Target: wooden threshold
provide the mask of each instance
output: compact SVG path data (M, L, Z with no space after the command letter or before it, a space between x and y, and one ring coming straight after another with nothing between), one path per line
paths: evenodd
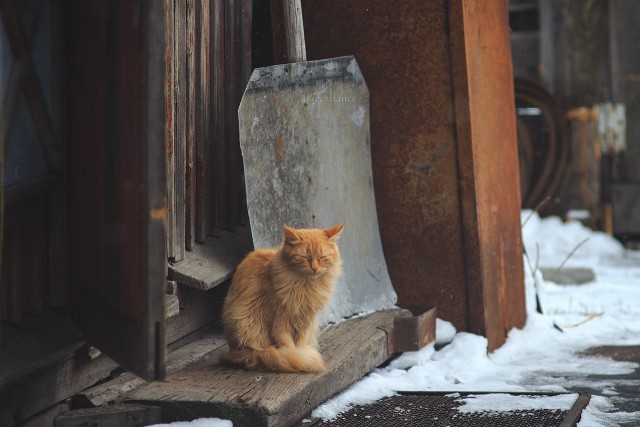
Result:
M235 426L288 426L300 420L314 408L355 382L381 364L389 358L387 332L393 327L395 318L400 315L406 316L408 312L398 309L377 312L363 317L353 318L326 328L320 336L320 350L327 364L327 371L319 374L290 374L250 371L230 368L219 363L220 354L226 350L226 346L211 345L211 351L204 353L199 360L182 369L172 371L164 381L148 383L132 391L122 399L129 402L162 406L162 422L189 420L201 417L218 417L232 420ZM189 353L189 346L185 346L182 352ZM212 342L219 343L219 339L210 338Z
M169 279L200 290L208 290L222 283L231 277L236 267L240 262L253 248L250 226L238 227L234 233L221 231L219 237L208 237L203 244L194 244L193 249L185 252L184 259L178 262L169 264Z

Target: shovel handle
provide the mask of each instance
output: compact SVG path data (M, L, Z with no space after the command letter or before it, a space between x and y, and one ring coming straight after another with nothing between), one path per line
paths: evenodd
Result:
M283 20L284 32L286 43L286 53L288 62L306 62L306 48L304 34L304 29L301 6L301 0L272 0L273 3L278 2L283 14Z

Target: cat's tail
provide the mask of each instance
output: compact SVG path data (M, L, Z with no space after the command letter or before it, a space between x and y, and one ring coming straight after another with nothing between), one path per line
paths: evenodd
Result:
M242 366L251 369L262 369L279 372L320 372L324 370L325 366L321 355L313 348L308 346L300 347L282 347L278 348L272 346L259 350L248 349L232 351L225 355L224 360L229 363Z

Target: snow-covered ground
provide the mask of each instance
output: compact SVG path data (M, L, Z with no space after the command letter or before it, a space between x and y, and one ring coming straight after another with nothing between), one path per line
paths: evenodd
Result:
M582 352L589 348L607 345L640 345L640 252L626 250L614 239L602 233L591 231L577 222L564 223L557 218L540 219L536 213L524 210L522 217L524 223L523 238L530 259L525 261L525 279L528 319L523 330L512 329L505 345L491 354L487 354L487 340L483 337L463 332L457 333L450 323L439 320L437 324L438 342L451 342L436 352L433 343L418 352L404 353L385 367L380 368L313 411L312 416L331 419L355 404L366 404L401 391L517 391L563 392L580 385L587 375L629 374L639 367L636 363L614 361L610 359L585 356ZM495 394L466 397L460 411L469 412L496 409L524 409L569 408L577 395L534 400ZM612 383L600 384L603 396L594 396L583 413L579 426L610 426L637 421L640 426L640 412L630 413L616 412L614 406L616 394ZM596 281L582 285L558 285L544 280L537 267L557 268L578 245L580 245L565 265L569 267L589 267L595 271ZM537 286L545 315L536 312L534 291ZM197 427L229 426L218 420L209 420ZM562 332L555 328L554 324L562 328Z

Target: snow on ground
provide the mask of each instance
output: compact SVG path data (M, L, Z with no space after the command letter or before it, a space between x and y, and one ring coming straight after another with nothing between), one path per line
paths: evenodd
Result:
M227 420L223 420L216 418L202 418L187 422L176 422L168 424L156 424L148 427L169 427L167 426L176 427L232 427L233 425L231 421Z
M433 343L418 352L404 353L384 368L380 368L313 411L313 416L331 420L354 405L370 403L399 391L488 392L565 392L570 387L580 386L581 378L589 374L628 374L639 368L637 364L581 355L588 348L606 345L640 345L640 251L626 251L620 243L605 234L591 231L577 222L564 223L558 218L540 219L537 214L525 211L522 215L524 242L530 259L525 261L525 280L528 320L523 330L512 329L505 345L491 354L487 354L487 340L483 337L463 332L457 333L451 323L437 319L437 343L450 343L436 352ZM518 409L567 409L576 398L576 394L532 399L500 394L461 396L463 404L459 410L464 412ZM599 387L610 397L594 396L582 414L579 427L611 426L640 420L640 412L630 413L616 412L612 402L616 395L611 382L596 385L591 380L588 385ZM597 276L594 282L581 285L559 285L544 281L537 267L557 268L578 245L580 245L565 266L593 268ZM189 424L172 424L172 427L219 427L232 425L227 421L201 419ZM545 316L536 312L534 290L537 286ZM558 331L554 325L560 326L565 332Z
M619 242L603 233L591 231L577 222L565 223L556 217L541 219L529 210L522 213L524 242L530 259L525 261L525 279L528 319L523 330L512 329L505 345L493 353L487 355L487 340L483 337L467 333L452 334L452 324L441 320L437 323L438 341L445 334L452 342L437 352L432 344L417 352L405 353L383 368L377 369L371 374L316 409L312 416L331 419L356 404L366 404L401 391L519 391L566 392L568 387L578 386L586 374L629 374L637 368L637 364L581 355L588 348L606 345L640 345L640 252L625 250ZM640 419L640 413L615 413L610 398L594 396L583 414L580 426L609 426ZM558 268L577 245L581 245L564 265L571 267L590 267L596 272L596 281L581 285L559 285L544 281L537 267ZM507 401L492 401L494 394L466 399L462 411L511 407ZM545 315L537 314L535 307L535 290L537 286ZM603 394L615 395L611 384L601 384ZM539 405L547 404L557 399L537 400ZM511 399L511 404L522 404L522 399ZM554 323L565 331L556 330ZM536 270L535 280L531 269Z

